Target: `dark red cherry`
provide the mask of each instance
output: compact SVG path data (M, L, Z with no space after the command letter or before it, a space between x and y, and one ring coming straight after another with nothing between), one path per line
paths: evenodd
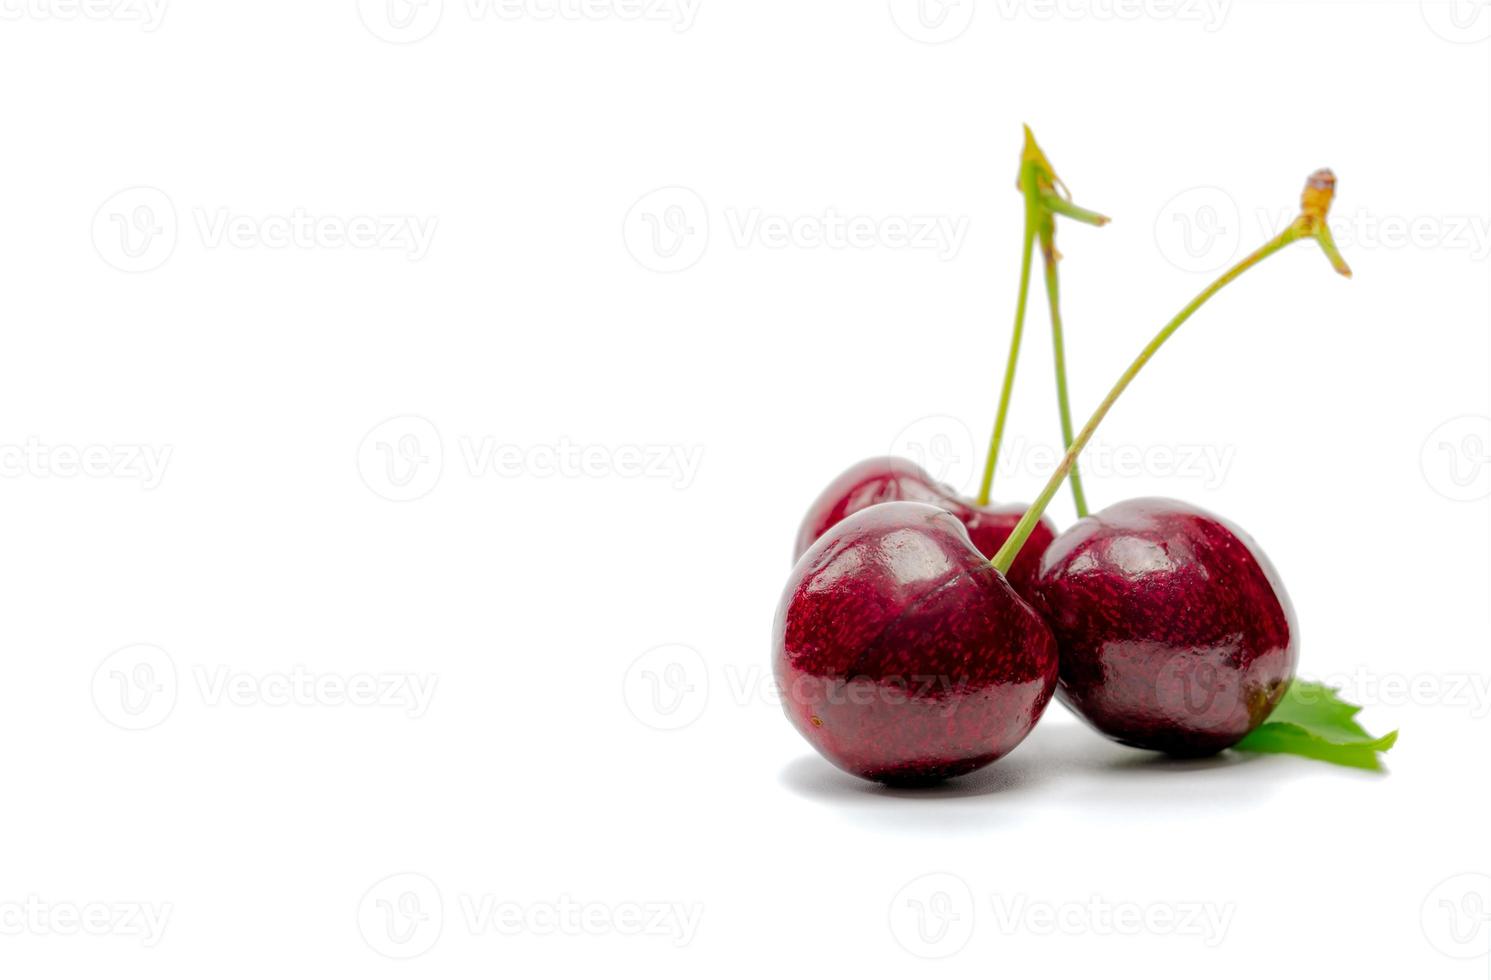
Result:
M818 751L848 773L888 783L928 782L971 772L1005 755L1029 733L1050 700L1057 678L1056 644L1045 622L973 545L962 522L934 505L901 501L865 506L834 525L807 550L789 577L774 623L774 671L788 718Z
M1060 698L1095 729L1120 743L1185 756L1212 754L1234 744L1266 719L1294 675L1298 652L1298 629L1293 609L1275 570L1251 538L1217 517L1180 501L1153 498L1124 501L1082 520L1060 535L1044 554L1033 600L1055 634L1060 652Z
M922 467L900 457L875 457L855 464L834 480L811 505L799 528L793 558L799 558L828 530L849 515L875 504L892 501L913 501L933 504L950 512L966 525L974 545L987 557L992 558L1011 533L1026 508L1023 504L990 505L981 507L960 498L952 488L933 479ZM1021 595L1029 599L1042 553L1056 536L1055 524L1043 517L1018 555L1009 573L1009 581Z

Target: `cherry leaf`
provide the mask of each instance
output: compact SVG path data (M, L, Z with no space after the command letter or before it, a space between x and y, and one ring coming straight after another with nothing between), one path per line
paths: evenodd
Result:
M1234 747L1242 751L1295 754L1340 765L1377 771L1383 769L1379 754L1393 748L1398 734L1396 730L1382 737L1373 737L1354 720L1361 708L1339 698L1338 690L1316 682L1295 680L1266 722L1243 739Z

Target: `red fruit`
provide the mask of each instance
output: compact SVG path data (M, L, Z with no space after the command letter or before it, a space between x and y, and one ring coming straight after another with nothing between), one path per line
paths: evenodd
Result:
M900 457L880 457L863 460L840 475L812 503L799 528L793 558L800 558L824 533L846 517L874 504L892 501L914 501L933 504L953 514L966 525L973 543L989 559L1004 543L1026 509L1022 504L979 506L962 500L952 488L935 480L921 467ZM1012 565L1008 579L1020 594L1029 600L1042 553L1057 534L1051 520L1042 518Z
M971 772L1005 755L1029 733L1049 701L1057 678L1056 644L1045 622L973 545L963 524L947 511L923 503L895 502L872 505L861 507L817 540L793 569L774 623L774 670L788 718L816 749L840 768L868 779L891 783L927 782Z
M1180 501L1152 498L1121 502L1078 522L1055 540L1043 559L1033 601L1050 625L1060 647L1060 698L1095 729L1120 743L1187 756L1211 754L1231 746L1266 719L1292 679L1298 656L1298 629L1293 609L1275 570L1250 537L1213 515Z

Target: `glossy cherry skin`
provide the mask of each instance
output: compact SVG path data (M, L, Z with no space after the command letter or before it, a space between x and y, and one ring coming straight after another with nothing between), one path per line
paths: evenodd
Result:
M979 506L961 499L952 488L933 479L922 467L900 457L876 457L857 463L834 480L811 505L799 528L793 558L800 558L821 535L849 515L874 504L892 501L914 501L933 504L950 512L966 525L974 545L987 557L992 558L1006 540L1026 509L1022 504ZM1021 595L1029 599L1042 554L1056 536L1055 525L1044 517L1033 530L1009 571L1008 579Z
M1033 601L1055 633L1060 651L1060 699L1099 732L1123 744L1185 756L1209 755L1233 745L1267 718L1293 677L1298 655L1298 628L1293 608L1274 568L1256 544L1240 530L1196 507L1169 499L1147 498L1119 503L1080 521L1057 538L1043 557Z
M1031 731L1051 698L1057 679L1056 644L1046 624L974 547L962 522L945 510L923 503L889 502L858 510L819 538L791 571L774 623L774 673L788 718L815 748L838 767L866 779L899 784L926 783L971 772L1007 754Z

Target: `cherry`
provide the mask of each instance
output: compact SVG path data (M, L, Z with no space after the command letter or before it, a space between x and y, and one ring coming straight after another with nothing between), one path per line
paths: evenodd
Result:
M1210 754L1233 745L1266 719L1292 679L1298 656L1298 631L1292 607L1274 568L1246 534L1201 509L1170 499L1138 499L1115 504L1073 525L1045 553L1033 602L1054 631L1060 651L1060 699L1096 729L1120 743L1185 756Z
M1215 516L1176 501L1138 500L1116 505L1071 527L1047 549L1035 588L1035 601L1055 632L1061 652L1061 698L1095 729L1123 743L1184 755L1210 754L1234 744L1266 719L1292 679L1298 651L1297 628L1289 601L1273 567L1247 536ZM1299 216L1285 230L1222 275L1169 322L1124 373L1077 436L1058 469L992 562L1000 570L1009 568L1024 539L1112 405L1157 350L1205 302L1248 269L1296 240L1314 238L1339 273L1351 275L1334 244L1326 219L1336 180L1329 170L1321 170L1307 181Z
M992 557L1008 538L1026 508L1024 504L979 506L962 500L951 487L934 480L921 466L900 457L875 457L852 466L828 485L807 511L799 528L793 558L800 558L820 536L848 516L874 504L900 500L933 504L953 514L965 525L973 544L987 557ZM1030 599L1042 552L1056 536L1055 526L1046 518L1039 523L1010 569L1009 581L1023 597Z
M1005 755L1029 733L1049 702L1057 680L1056 644L1046 623L975 547L965 527L952 513L927 503L899 501L869 505L835 524L809 548L790 574L774 623L774 674L788 718L815 748L838 767L867 779L896 784L926 783L971 772Z

